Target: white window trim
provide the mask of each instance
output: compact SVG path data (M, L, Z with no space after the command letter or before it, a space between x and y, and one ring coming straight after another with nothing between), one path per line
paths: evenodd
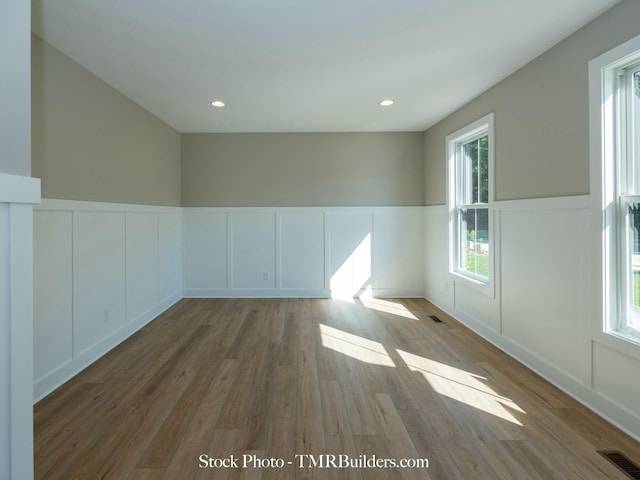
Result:
M446 136L447 156L447 206L449 214L449 273L453 281L461 283L495 299L495 258L497 243L495 234L494 209L494 174L495 142L495 115L493 112ZM488 282L457 271L457 257L458 253L456 203L456 166L457 162L456 153L458 145L478 136L482 132L486 132L489 138L488 147L488 201L486 205L489 215L489 236L490 240L489 257L489 277Z
M627 335L615 329L618 315L620 288L618 255L623 251L618 242L622 235L618 209L618 178L616 172L617 157L616 126L618 120L615 116L618 110L615 104L617 84L617 69L634 61L640 60L640 35L589 61L590 158L590 188L594 218L593 238L598 240L592 267L595 274L593 278L594 289L593 302L594 319L592 323L592 337L606 345L639 360L640 358L640 340L636 337Z

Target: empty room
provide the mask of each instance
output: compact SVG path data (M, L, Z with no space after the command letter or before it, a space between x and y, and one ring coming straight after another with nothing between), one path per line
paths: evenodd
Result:
M0 171L0 479L276 479L640 479L640 2L635 0L334 2L276 0L91 2L79 0L8 0L1 8Z

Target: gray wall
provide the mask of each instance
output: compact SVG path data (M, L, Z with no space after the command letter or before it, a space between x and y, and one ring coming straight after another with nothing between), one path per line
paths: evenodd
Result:
M30 132L30 64L29 60L30 38L30 7L21 5L21 1L14 1L3 2L1 9L0 36L0 62L2 69L0 76L0 172L13 175L29 176L31 170L30 159L31 155Z
M589 194L588 81L587 63L593 58L628 39L640 34L640 1L628 0L622 2L459 110L425 132L425 204L430 205L445 204L445 136L493 110L496 114L496 172L495 183L496 200L504 200Z
M177 206L181 203L180 180L180 134L36 36L32 36L32 174L42 179L42 197L47 198Z
M422 205L424 196L423 175L422 132L403 133L330 133L184 134L182 138L182 178L183 206L355 206Z

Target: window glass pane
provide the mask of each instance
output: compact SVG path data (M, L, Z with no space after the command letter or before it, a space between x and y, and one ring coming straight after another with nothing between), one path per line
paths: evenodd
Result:
M480 277L489 278L489 214L487 208L468 208L459 210L459 225L460 239L458 265L459 270L468 272Z
M462 182L461 203L468 205L482 203L488 203L488 136L484 136L476 140L463 144L462 149L461 168Z
M640 330L640 203L634 203L628 205L628 245L629 251L628 260L630 263L627 270L629 272L628 287L628 300L626 320L626 325L620 325L625 329L630 329Z

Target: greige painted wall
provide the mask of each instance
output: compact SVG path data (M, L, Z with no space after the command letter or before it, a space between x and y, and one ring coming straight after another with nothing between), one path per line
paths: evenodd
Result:
M588 62L602 53L640 33L640 2L636 0L625 0L459 110L425 132L425 203L429 205L444 204L446 200L445 179L446 149L445 136L493 110L496 114L496 171L495 184L496 200L518 199L589 194Z
M382 206L423 205L423 173L422 132L402 133L292 133L182 134L182 178L183 206Z
M181 204L180 134L36 36L32 36L32 174L42 179L42 197L46 198L176 206Z

